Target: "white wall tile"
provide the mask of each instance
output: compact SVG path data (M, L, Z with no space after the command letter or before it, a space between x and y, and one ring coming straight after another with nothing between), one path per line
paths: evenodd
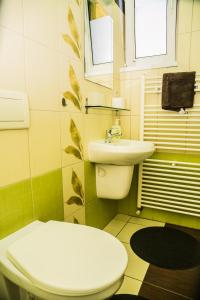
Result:
M59 57L57 52L35 42L29 41L31 40L26 40L25 48L26 68L26 75L27 89L29 94L30 104L30 109L47 110L59 110L59 96L60 98L59 89L59 72L58 61Z
M1 0L0 5L0 25L6 27L6 28L17 32L21 34L23 34L23 0Z
M24 31L25 37L41 43L49 47L56 49L58 48L59 33L58 28L58 1L52 0L42 0L38 1L32 0L23 0L24 14Z
M61 168L61 156L60 147L61 149L60 140L60 124L59 113L55 112L45 111L31 111L31 126L29 132L29 145L30 157L31 175L36 176L56 169Z
M191 47L190 62L190 69L193 70L199 71L200 69L200 31L195 31L193 32L192 33Z
M194 31L200 30L200 1L198 0L194 0L193 12L192 29Z
M25 89L25 85L24 62L24 42L23 37L12 31L0 27L0 39L1 43L0 50L0 88L3 89L22 91L26 90Z
M27 130L6 130L4 131L0 131L0 164L1 168L0 173L0 186L3 186L26 179L30 177L29 158L28 138L28 134Z
M177 28L179 33L183 33L190 32L191 30L192 23L193 5L193 1L189 0L180 0L182 1L178 1L178 11L177 15L178 19L177 24Z

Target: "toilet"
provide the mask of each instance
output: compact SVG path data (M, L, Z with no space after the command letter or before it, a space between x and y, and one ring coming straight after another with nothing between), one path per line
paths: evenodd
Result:
M96 300L109 299L120 287L123 281L124 273L127 266L128 260L127 252L121 242L111 235L101 230L88 226L55 221L43 222L35 221L5 238L0 241L0 299L7 300L35 299L58 300ZM21 295L25 292L26 296Z

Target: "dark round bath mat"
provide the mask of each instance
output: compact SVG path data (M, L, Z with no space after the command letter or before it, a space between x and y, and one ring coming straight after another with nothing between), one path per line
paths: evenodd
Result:
M112 300L116 300L114 299L119 300L149 300L140 296L133 295L127 294L117 294L113 296L109 299Z
M196 266L200 264L200 244L195 238L188 234L180 230L175 229L170 227L148 227L140 230L133 234L130 240L130 244L132 249L139 257L148 262L162 268L171 269L177 269L181 270L191 268Z

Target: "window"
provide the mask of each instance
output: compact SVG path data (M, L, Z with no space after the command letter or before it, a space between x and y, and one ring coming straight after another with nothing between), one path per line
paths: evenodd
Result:
M127 67L133 69L144 69L162 67L172 66L176 65L175 58L176 23L176 0L125 0L125 27L126 32L125 53L126 57L125 59Z

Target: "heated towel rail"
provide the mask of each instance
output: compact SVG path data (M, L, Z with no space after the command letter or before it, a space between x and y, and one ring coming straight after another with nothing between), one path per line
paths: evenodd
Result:
M174 212L200 217L200 164L194 163L174 161L153 159L147 159L140 166L139 172L138 201L138 208L145 207Z
M196 77L195 88L196 93L193 108L187 109L185 114L181 114L175 111L162 110L161 105L162 77L147 77L142 80L141 107L141 123L140 125L141 131L140 139L154 142L157 151L161 152L187 152L200 153L200 92L200 73L197 73Z
M185 115L174 111L162 110L161 105L162 77L147 77L142 79L141 100L141 110L140 139L154 142L157 152L189 154L200 155L200 73L196 73L195 88L196 93L193 108L187 109ZM165 159L159 159L151 158L144 161L139 168L138 191L138 201L137 205L139 210L143 207L153 208L161 210L180 213L200 217L200 163L195 163L183 161L173 161Z

